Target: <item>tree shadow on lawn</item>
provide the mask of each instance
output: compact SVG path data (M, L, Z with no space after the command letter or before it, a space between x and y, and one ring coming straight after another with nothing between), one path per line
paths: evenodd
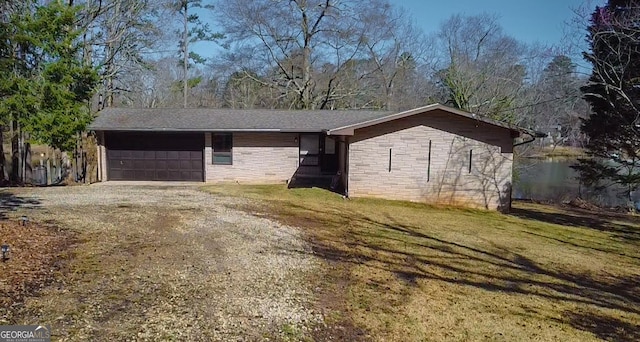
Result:
M611 233L613 237L628 242L636 242L640 241L640 218L625 214L602 211L593 212L578 208L572 208L570 213L566 211L562 208L558 208L560 212L547 212L526 208L514 208L511 209L510 215L521 218L550 223L564 226L591 229L603 232Z
M4 220L8 219L7 214L9 212L16 211L21 208L25 208L32 209L38 207L41 203L39 200L28 198L21 197L6 190L0 190L0 220Z
M604 278L597 278L587 273L579 273L566 268L553 269L544 267L524 255L497 246L489 250L439 238L424 233L424 228L405 225L388 218L390 223L381 222L354 212L346 214L337 213L324 221L315 219L298 222L298 226L320 229L324 226L345 227L341 237L312 239L314 253L327 260L368 266L389 272L408 286L417 286L420 279L472 287L488 291L539 297L555 302L585 305L599 308L619 310L626 313L640 315L640 276L632 275L623 277L611 276ZM600 325L579 324L580 320L573 318L567 322L575 327L598 335ZM639 336L640 327L632 324L621 328L630 336ZM374 285L382 291L388 291L394 287L376 280ZM290 205L296 211L314 211L302 206ZM326 217L326 212L314 215L308 217ZM405 292L397 295L409 295ZM610 318L602 317L601 321Z
M633 342L640 341L640 327L613 317L602 316L592 312L576 312L566 311L562 315L567 318L571 326L577 329L591 332L599 338L606 341L629 342ZM565 323L560 321L558 322Z

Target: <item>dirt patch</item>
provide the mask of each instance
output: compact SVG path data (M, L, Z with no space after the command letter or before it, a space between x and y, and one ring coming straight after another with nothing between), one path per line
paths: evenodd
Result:
M317 288L317 308L322 311L325 318L324 325L316 327L311 335L315 341L368 341L372 339L371 335L364 329L355 325L350 315L348 296L347 290L352 286L354 282L351 278L348 268L344 265L338 262L334 262L328 261L326 268L326 272L322 274L322 279L317 279L316 282L323 285Z
M119 340L206 340L213 341L281 339L296 340L309 335L309 328L322 323L322 317L313 309L314 294L306 279L317 272L319 265L311 249L296 229L230 208L231 198L224 199L198 191L198 187L114 186L101 185L60 188L22 189L14 191L13 197L22 201L4 214L13 220L26 213L35 222L49 222L76 232L78 241L64 277L64 283L45 287L38 296L25 298L25 308L18 320L52 325L55 340L89 340L96 341Z
M321 271L308 278L309 283L315 284L315 309L322 313L324 319L322 323L315 325L308 336L317 341L370 341L372 338L368 331L356 325L351 317L348 296L348 290L355 282L351 275L349 266L341 261L349 258L348 254L334 246L321 235L327 231L326 223L311 216L302 216L290 215L289 211L283 207L271 205L258 201L251 201L234 207L256 216L267 218L289 226L298 227L316 255L323 260L323 267L319 268ZM344 240L349 232L343 231L335 241Z
M65 271L72 247L75 241L74 235L69 231L61 229L56 226L27 222L23 225L21 221L15 221L5 220L0 223L0 234L3 244L9 245L10 251L7 259L0 262L0 273L2 277L0 281L0 324L22 324L26 323L17 320L17 313L24 309L25 298L38 296L43 289L59 279Z

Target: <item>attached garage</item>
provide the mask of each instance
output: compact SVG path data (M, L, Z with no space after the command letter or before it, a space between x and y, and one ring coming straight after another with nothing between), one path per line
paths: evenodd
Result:
M112 132L106 132L104 139L106 149L107 169L107 177L111 180L166 181L204 181L204 172L203 153L205 140L203 133L170 133Z

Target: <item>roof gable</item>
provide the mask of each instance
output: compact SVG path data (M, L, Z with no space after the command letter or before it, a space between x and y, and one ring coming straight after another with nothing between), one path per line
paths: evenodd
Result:
M520 127L471 113L436 103L433 104L413 109L397 113L393 113L385 116L370 119L365 121L328 130L327 134L338 135L353 135L354 130L379 124L420 114L423 114L436 111L440 111L466 118L475 120L518 133L522 132L531 133L537 135L539 134Z

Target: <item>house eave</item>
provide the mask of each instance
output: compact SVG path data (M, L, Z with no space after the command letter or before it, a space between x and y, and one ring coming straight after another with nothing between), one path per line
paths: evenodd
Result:
M307 129L239 129L235 128L229 129L218 129L196 128L117 128L109 127L111 128L97 127L90 127L87 129L91 131L120 132L191 132L238 132L275 133L321 133L327 130Z
M355 133L355 129L345 128L344 129L326 130L326 134L329 135L336 135L349 136L353 136Z

